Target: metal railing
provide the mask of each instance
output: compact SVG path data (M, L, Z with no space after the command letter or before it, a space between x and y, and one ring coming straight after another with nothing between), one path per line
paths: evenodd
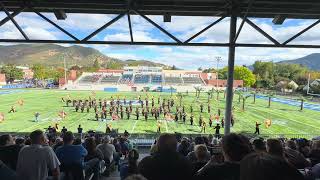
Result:
M250 138L254 137L273 138L301 138L312 139L320 136L320 131L319 134L263 134L257 135L252 133L240 132L238 134L242 134ZM140 133L132 133L134 134L130 134L129 139L135 140L140 139L156 140L161 134L159 133L150 133L146 134ZM175 134L182 137L186 137L192 139L196 137L203 136L214 136L214 134L183 134L177 133ZM11 134L15 136L19 136L21 137L25 136L29 136L30 132L0 132L0 135L7 134ZM100 132L96 132L96 134L98 134L102 136L107 135L106 133ZM74 133L75 137L80 137L80 133ZM83 133L82 136L83 137L89 133ZM60 132L57 132L58 137L60 134L61 136ZM124 134L120 133L116 135L122 135ZM220 135L223 136L223 134Z

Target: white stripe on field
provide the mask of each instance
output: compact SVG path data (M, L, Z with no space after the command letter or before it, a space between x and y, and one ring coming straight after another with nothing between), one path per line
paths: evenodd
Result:
M167 133L168 131L168 127L167 120L165 120L166 130Z
M139 120L136 120L131 130L131 133L133 133L137 123Z

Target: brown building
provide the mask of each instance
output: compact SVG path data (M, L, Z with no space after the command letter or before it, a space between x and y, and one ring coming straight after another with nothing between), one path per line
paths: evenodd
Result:
M6 83L6 79L5 74L0 74L0 85L5 85Z
M34 75L34 72L30 69L22 69L23 73L24 73L23 78L26 79L32 79Z
M70 70L69 74L67 78L67 81L73 81L74 82L77 78L77 70ZM59 78L59 86L63 86L65 83L66 85L65 78L63 77L61 78Z
M218 87L226 87L227 85L227 80L221 80L211 79L209 80L205 80L206 84L209 86L214 86L216 87L218 83ZM243 80L234 80L233 85L234 88L241 87L243 87Z
M75 81L77 78L77 71L75 70L70 70L69 75L68 81L69 80Z

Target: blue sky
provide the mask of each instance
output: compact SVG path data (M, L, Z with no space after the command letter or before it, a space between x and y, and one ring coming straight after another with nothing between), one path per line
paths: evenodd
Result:
M221 67L227 65L227 48L205 47L141 46L97 45L87 45L87 46L96 48L106 55L124 60L129 59L144 59L176 66L186 69L196 69L200 67L204 68L216 66L215 59L218 56L222 58ZM312 53L319 52L317 49L284 49L262 48L236 48L236 65L249 65L258 60L271 61L269 60L277 61L298 58ZM80 39L85 37L92 32L117 15L106 15L68 14L68 19L57 21L53 14L45 13L44 15L61 26ZM187 39L200 30L218 18L212 17L172 17L172 21L168 23L163 22L162 16L147 16L150 18L182 41ZM22 13L14 18L22 27L28 36L32 39L71 39L50 24L44 21L34 13ZM316 20L286 20L282 26L272 24L272 19L250 19L280 42L284 41ZM174 41L139 16L131 16L134 38L135 41L145 41L149 42L156 41ZM127 16L124 16L117 22L95 36L91 40L108 40L129 41L130 37L128 27ZM192 41L193 42L228 42L229 21L229 17L222 21ZM237 42L248 43L270 43L267 39L253 29L249 25L245 24ZM320 44L320 26L318 25L305 34L293 41L292 43L299 44L303 43L310 44ZM4 25L0 27L0 38L22 38L22 36L10 21ZM0 19L5 17L5 13L0 13ZM238 27L242 20L238 19Z

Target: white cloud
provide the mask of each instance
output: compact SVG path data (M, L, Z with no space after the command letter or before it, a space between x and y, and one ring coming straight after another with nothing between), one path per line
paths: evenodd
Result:
M58 38L53 34L54 33L47 30L38 28L36 28L28 27L24 29L24 31L28 36L31 39L39 39L54 40Z
M151 37L151 34L147 32L141 31L135 31L133 35L133 38L135 42L152 42L161 41L161 40ZM109 41L130 41L130 34L126 33L117 33L115 34L110 34L105 36L104 39L104 40Z
M68 13L67 15L67 19L63 20L57 20L53 14L51 13L45 13L44 15L50 19L51 20L65 28L74 29L76 28L77 30L84 31L92 30L100 27L112 19L115 15L95 14L86 14Z
M142 59L142 58L137 56L137 55L132 54L118 53L111 53L107 55L110 57L112 57L123 60L134 59Z

